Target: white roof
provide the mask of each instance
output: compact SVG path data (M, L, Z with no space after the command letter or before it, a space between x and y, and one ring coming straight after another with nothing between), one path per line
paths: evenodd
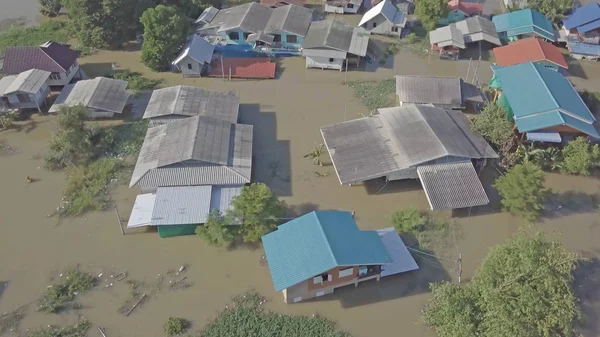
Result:
M382 271L381 276L384 277L410 271L419 269L419 267L402 240L393 227L377 230L377 232L387 250L392 257L393 262L382 266Z
M47 71L36 69L30 69L30 70L22 72L13 79L9 86L4 89L4 94L8 94L17 92L21 92L33 94L37 93L40 89L45 83L51 73Z
M156 194L152 193L148 193L146 194L142 194L137 196L130 216L127 224L127 228L133 228L147 226L151 225L152 214L156 197Z
M187 56L200 63L209 63L211 62L215 46L206 40L195 34L188 40L187 45L179 55L171 64L176 65L183 60Z
M372 8L364 14L358 26L363 26L363 25L377 16L377 15L382 14L386 19L394 24L394 25L404 27L406 23L407 19L406 15L395 7L390 0L384 0Z

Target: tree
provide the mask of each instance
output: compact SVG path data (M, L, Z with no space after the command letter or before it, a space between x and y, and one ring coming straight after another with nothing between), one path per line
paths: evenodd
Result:
M87 110L82 105L71 107L62 107L58 112L58 130L52 136L49 143L49 152L45 159L47 168L54 169L67 167L71 163L86 163L94 154L90 130L84 125L87 118Z
M233 227L225 221L218 210L213 210L209 216L205 224L197 227L196 232L199 237L210 245L217 246L228 246L234 242L235 237Z
M512 121L508 120L506 112L502 107L492 103L488 103L481 113L475 116L472 126L472 130L482 135L486 140L494 145L498 148L502 147L506 143L510 141L514 136L514 124Z
M169 69L172 58L185 41L189 30L189 25L186 19L179 14L176 8L169 6L160 5L155 8L148 8L142 15L140 20L144 26L144 40L142 48L142 62L154 71L165 71Z
M275 229L285 213L285 203L279 200L265 184L259 183L255 183L243 187L240 195L234 198L232 201L230 210L226 213L226 222L232 224L240 224L238 231L244 242L258 242L262 236L270 232Z
M581 315L576 298L572 291L573 275L578 259L576 254L565 249L559 242L547 239L541 232L529 237L521 230L505 244L493 248L475 274L470 284L464 285L445 283L438 283L431 286L433 296L423 313L423 320L434 329L440 337L511 336L547 337L569 337L575 335L574 325Z
M393 213L390 218L390 222L399 233L408 233L421 228L426 224L427 218L421 214L421 212L414 207L410 207Z
M598 144L592 145L583 137L579 137L568 143L562 150L563 161L562 166L563 170L571 174L577 174L587 176L591 174L591 170L599 166L600 166L600 149Z
M309 154L304 155L304 158L310 158L313 164L321 166L323 166L323 164L320 158L322 154L324 149L324 145L322 143L318 145L315 141L314 148Z
M544 207L547 195L547 191L544 187L544 174L539 167L530 162L525 162L522 164L516 165L503 176L497 179L494 185L502 198L501 202L504 210L516 215L521 216L527 220L532 221L536 220L539 216Z
M538 11L548 18L552 23L558 23L564 19L566 13L570 12L573 8L573 0L528 0L528 7L534 9Z
M38 0L39 5L41 14L47 16L54 16L58 15L62 7L61 0Z
M415 13L420 20L423 26L429 31L431 31L435 29L439 20L448 16L449 10L448 2L445 0L417 0L415 3Z

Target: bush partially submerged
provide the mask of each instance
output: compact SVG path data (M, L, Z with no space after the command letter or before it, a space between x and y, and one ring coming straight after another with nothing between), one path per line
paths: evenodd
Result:
M44 296L40 300L39 310L52 313L56 313L67 308L75 298L76 295L90 289L95 285L96 279L90 274L82 272L76 269L70 269L63 273L58 283L53 284L48 287Z
M571 174L577 174L585 176L590 175L592 170L600 165L600 149L598 144L592 145L583 137L578 137L578 138L570 142L563 148L562 153L563 162L562 165L563 170Z
M115 73L112 78L116 79L128 81L128 88L134 92L138 93L144 90L154 89L162 81L154 79L149 79L145 77L140 73L127 70L123 70L125 71Z
M182 318L176 317L169 317L165 325L165 334L168 336L175 336L183 334L187 329L189 325L188 321Z
M87 337L87 332L91 326L91 323L85 319L77 323L64 327L49 326L45 328L39 330L35 330L29 333L29 337Z
M546 199L548 194L544 186L544 173L537 166L530 162L525 162L522 164L517 165L508 171L505 175L498 178L493 186L495 187L502 198L501 202L503 209L515 215L520 216L529 221L533 221L537 219L544 208Z
M426 224L427 218L421 214L421 212L414 207L409 207L409 208L394 212L390 218L390 222L399 233L408 233L419 230Z
M348 86L354 89L354 94L362 103L364 105L371 110L392 106L395 104L395 79L387 79L380 81L361 81L349 82Z

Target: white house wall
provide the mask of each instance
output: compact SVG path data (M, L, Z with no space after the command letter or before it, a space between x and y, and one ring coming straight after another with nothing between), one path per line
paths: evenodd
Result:
M50 86L64 86L70 83L71 81L79 71L79 66L77 61L76 61L71 69L68 74L65 72L61 72L59 73L60 79L53 79L49 78L46 83Z
M387 35L392 36L400 36L403 28L398 27L398 31L393 33L392 29L394 26L390 21L386 19L383 15L380 14L368 21L362 26L373 34ZM375 27L372 25L375 24Z
M312 68L331 69L342 70L343 68L344 59L338 58L319 57L313 56L306 56L306 68Z
M200 63L188 56L187 56L181 60L177 65L179 69L184 76L197 76L201 75L202 70L202 66ZM191 64L191 69L188 68L188 64Z

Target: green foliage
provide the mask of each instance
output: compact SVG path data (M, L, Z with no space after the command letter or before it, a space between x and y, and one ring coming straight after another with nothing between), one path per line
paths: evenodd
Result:
M416 0L415 3L415 14L420 20L423 26L429 31L431 31L435 29L439 20L448 16L449 10L448 2L444 0Z
M507 243L493 248L473 278L470 284L462 285L446 283L432 284L432 298L423 313L424 322L433 327L440 337L500 336L565 337L575 336L574 325L581 316L576 297L572 292L573 274L578 258L577 254L566 250L558 241L548 240L541 232L529 237L521 230Z
M419 41L419 39L417 35L413 32L410 32L406 37L407 41L412 44L413 44Z
M7 46L34 46L42 44L50 40L58 42L65 42L68 40L69 36L67 29L67 22L63 20L51 20L42 23L38 26L30 27L19 27L11 28L0 34L0 57L2 57Z
M408 233L416 231L420 231L427 222L427 218L421 214L421 212L414 207L410 207L393 213L390 218L390 222L399 233Z
M9 129L13 126L13 123L17 118L19 114L17 111L5 110L0 110L0 130L4 130Z
M552 147L543 148L539 148L534 145L536 143L532 143L529 145L525 145L523 144L519 145L515 154L518 158L520 162L530 162L534 164L544 170L556 170L562 168L562 156L561 151L556 148Z
M49 143L49 152L45 159L47 168L52 169L57 169L67 167L70 163L77 164L86 163L94 157L93 147L90 129L85 126L85 121L87 118L87 109L82 106L77 106L73 107L64 107L59 110L58 115L58 130L52 136Z
M279 200L275 194L270 190L268 186L262 183L255 183L243 187L240 195L234 198L232 201L230 210L226 214L226 222L230 224L239 224L239 234L242 238L244 242L259 242L262 236L270 232L275 229L285 213L285 203Z
M28 337L87 337L87 331L91 328L91 323L87 320L83 319L83 320L72 325L60 328L60 327L51 326L38 330L31 331L28 335Z
M395 104L395 79L387 79L380 81L361 81L349 82L348 86L354 89L354 96L359 99L360 99L361 103L371 110L392 106Z
M573 9L573 0L529 0L527 3L529 8L535 9L541 13L545 16L553 23L558 23L564 19L566 14Z
M166 323L165 324L165 332L166 336L174 336L182 334L186 331L189 325L188 321L182 318L176 317L169 317Z
M600 149L598 144L592 145L583 137L579 137L568 143L562 150L563 163L562 168L567 172L573 174L577 174L586 176L590 175L592 170L600 165Z
M56 313L67 308L75 298L77 294L84 292L92 288L96 284L96 279L91 274L82 272L76 269L69 269L63 273L58 283L50 285L46 290L45 295L40 300L39 310L42 311L52 313Z
M115 73L113 76L114 79L118 79L128 81L128 88L134 92L134 93L138 93L144 90L154 89L162 81L154 79L149 79L145 77L140 73L136 72L132 72L128 70L123 70L125 71Z
M138 121L129 122L114 126L110 128L100 128L94 127L94 133L96 136L94 140L97 150L101 151L101 155L119 158L126 156L137 156L140 150L148 128L148 120L136 120Z
M511 213L522 217L529 221L533 221L537 219L544 207L547 195L547 191L544 187L544 174L539 167L530 162L524 162L523 164L519 164L511 169L503 176L498 178L494 185L502 198L502 202L503 209Z
M140 20L144 26L144 32L143 36L144 40L142 47L142 63L155 71L165 71L169 69L173 57L186 40L190 27L187 19L180 14L175 7L160 5L155 8L148 8L142 15Z
M213 210L204 225L197 226L196 231L197 235L204 241L211 245L220 247L225 246L229 246L235 241L235 231L232 225L227 223L218 210Z
M233 303L224 310L197 335L197 337L249 337L253 336L268 337L295 337L299 336L306 337L350 337L350 335L337 329L335 323L326 318L315 316L293 316L266 311L261 307L265 300L255 292L249 292L233 299Z
M472 126L472 130L480 134L488 141L493 144L498 148L502 147L502 145L510 141L510 139L514 137L514 123L508 120L506 112L503 107L491 103L486 105L482 112L475 116Z
M60 10L62 7L61 0L38 0L41 15L50 16L52 17L58 15Z

